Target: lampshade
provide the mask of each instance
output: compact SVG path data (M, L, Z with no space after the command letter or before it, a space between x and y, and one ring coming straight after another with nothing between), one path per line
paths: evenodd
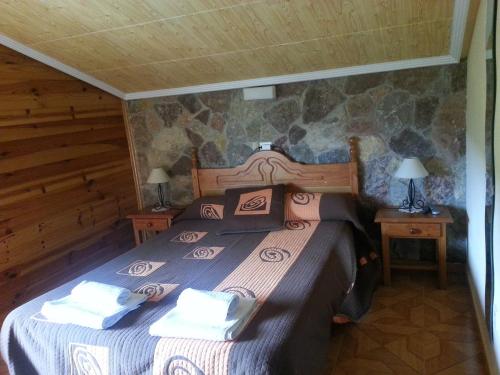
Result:
M428 176L428 172L417 157L413 157L411 158L405 158L396 172L394 176L398 178L413 179L418 178L422 178Z
M165 171L161 168L156 168L152 169L149 176L147 180L147 183L155 184L159 184L164 183L169 181L168 176Z

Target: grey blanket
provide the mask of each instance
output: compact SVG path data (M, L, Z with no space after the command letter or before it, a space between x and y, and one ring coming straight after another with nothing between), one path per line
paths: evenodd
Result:
M332 316L343 311L357 320L368 308L375 282L376 267L369 265L359 272L351 225L343 221L320 222L301 221L289 223L283 231L268 233L237 234L217 236L219 220L186 220L178 223L164 233L92 271L35 299L11 312L3 323L1 334L2 354L12 374L176 374L181 370L188 374L313 374L322 372L326 360ZM180 292L187 287L210 290L215 289L257 297L259 309L245 330L235 341L217 344L201 340L166 339L148 335L148 327L173 307ZM149 295L149 300L139 309L130 313L109 330L95 330L74 325L63 325L47 322L39 313L43 302L65 296L83 279L117 285ZM363 285L354 285L357 275ZM354 295L353 290L366 291Z

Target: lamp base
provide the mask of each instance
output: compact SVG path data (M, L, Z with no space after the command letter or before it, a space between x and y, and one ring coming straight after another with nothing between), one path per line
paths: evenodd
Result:
M413 214L414 213L423 213L425 210L422 208L399 208L400 213L401 212Z
M157 188L158 198L158 204L157 202L152 210L154 212L162 212L167 210L171 208L170 203L171 202L165 201L163 189L161 184L158 184L158 190Z
M156 206L152 208L152 212L162 212L166 211L170 209L170 207L169 207Z
M408 196L403 201L399 209L399 211L407 213L419 213L424 212L425 208L424 209L425 202L421 199L416 199L415 195L415 186L413 180L414 179L410 179L408 187Z

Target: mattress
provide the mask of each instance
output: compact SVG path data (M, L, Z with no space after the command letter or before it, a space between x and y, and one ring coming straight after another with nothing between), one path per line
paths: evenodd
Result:
M324 368L327 355L332 317L340 312L356 321L368 309L378 272L377 262L370 262L361 269L358 262L360 251L355 245L352 225L345 221L287 221L285 229L274 232L216 235L222 222L215 220L185 220L140 246L112 260L90 272L41 296L12 311L4 321L1 333L2 354L12 374L172 374L320 374ZM148 333L149 326L172 308L180 292L187 287L199 289L218 290L257 298L258 307L251 321L236 340L226 342L152 337ZM149 300L108 330L96 330L69 324L65 325L49 322L39 313L44 302L66 296L81 280L90 280L122 286L149 296Z

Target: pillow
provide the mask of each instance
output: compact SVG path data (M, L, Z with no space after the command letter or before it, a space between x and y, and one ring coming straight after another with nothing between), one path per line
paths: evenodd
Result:
M179 215L174 219L174 222L185 220L198 220L202 219L215 220L223 220L224 200L224 196L214 196L212 197L202 197L197 199L190 205Z
M356 200L351 194L345 193L287 193L285 196L285 221L292 221L302 220L311 221L329 221L336 220L350 222L354 227L357 232L354 238L356 245L356 252L362 266L367 263L368 258L374 259L378 256L372 251L375 247L370 237L367 233L357 214L357 209Z
M284 185L271 185L245 188L229 189L225 191L223 228L217 234L257 232L270 231L282 229L284 224Z
M320 204L322 193L285 193L285 221L304 220L321 220L320 213Z
M344 193L287 193L285 196L285 221L304 220L309 220L313 221L324 220L345 220L353 222L357 222L356 202L354 197L350 194Z

